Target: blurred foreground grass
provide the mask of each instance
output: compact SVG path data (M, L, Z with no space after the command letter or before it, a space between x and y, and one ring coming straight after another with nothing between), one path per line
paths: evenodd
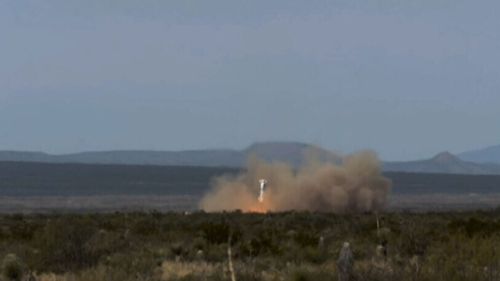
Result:
M375 214L349 214L341 215L322 213L294 212L271 214L245 214L238 212L214 214L199 212L190 214L174 213L139 213L40 215L0 215L0 240L1 280L89 280L230 280L228 269L228 241L231 236L232 259L237 280L337 280L337 257L344 241L350 242L354 257L353 280L500 280L500 211L485 212L415 213L388 213L379 215L381 227L377 230Z

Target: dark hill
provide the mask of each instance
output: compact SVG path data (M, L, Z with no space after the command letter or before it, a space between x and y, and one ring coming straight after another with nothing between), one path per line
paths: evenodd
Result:
M197 167L167 166L125 165L110 165L35 163L22 162L0 162L0 196L41 196L46 195L69 196L94 195L111 195L115 194L134 195L176 195L181 194L198 195L203 193L208 189L212 178L226 174L234 174L238 170L229 168Z
M201 196L208 191L214 178L223 175L234 175L241 170L228 168L166 166L124 165L55 164L16 162L0 162L0 196L76 196L99 195L193 195L197 197ZM483 194L500 193L500 176L486 175L479 176L467 175L435 174L424 174L389 172L384 174L393 181L393 194L430 194L434 193L447 194L469 194L474 193Z

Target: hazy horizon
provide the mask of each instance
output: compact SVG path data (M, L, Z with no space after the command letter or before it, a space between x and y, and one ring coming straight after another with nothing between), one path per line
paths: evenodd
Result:
M40 151L57 154L87 151L118 150L186 150L216 148L241 149L257 141L294 141L315 144L332 150L348 153L361 149L374 149L383 160L410 160L428 158L443 150L456 153L500 144L499 120L500 90L500 37L497 30L500 20L496 14L500 6L496 1L441 1L410 3L395 1L216 1L212 2L192 1L29 1L0 1L0 61L0 150Z

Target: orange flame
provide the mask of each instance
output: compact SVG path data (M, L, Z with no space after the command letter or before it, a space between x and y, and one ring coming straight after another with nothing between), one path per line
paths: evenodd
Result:
M243 211L242 209L242 211L250 213L266 213L272 210L271 202L267 196L263 202L261 202L257 200L248 206L247 205Z

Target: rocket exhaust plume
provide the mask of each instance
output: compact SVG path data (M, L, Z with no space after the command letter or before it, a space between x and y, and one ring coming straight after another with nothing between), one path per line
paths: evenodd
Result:
M268 163L253 157L248 160L247 169L239 175L230 177L222 177L215 179L212 190L204 196L200 203L200 208L206 211L240 210L248 212L256 212L297 210L318 211L343 213L350 212L381 211L385 206L391 187L391 181L382 175L379 161L375 153L368 151L364 151L344 157L340 163L330 163L309 158L306 164L296 170L284 163ZM260 184L259 198L255 198L255 187ZM265 190L268 179L272 184L272 188L266 191ZM264 191L266 196L264 201Z

